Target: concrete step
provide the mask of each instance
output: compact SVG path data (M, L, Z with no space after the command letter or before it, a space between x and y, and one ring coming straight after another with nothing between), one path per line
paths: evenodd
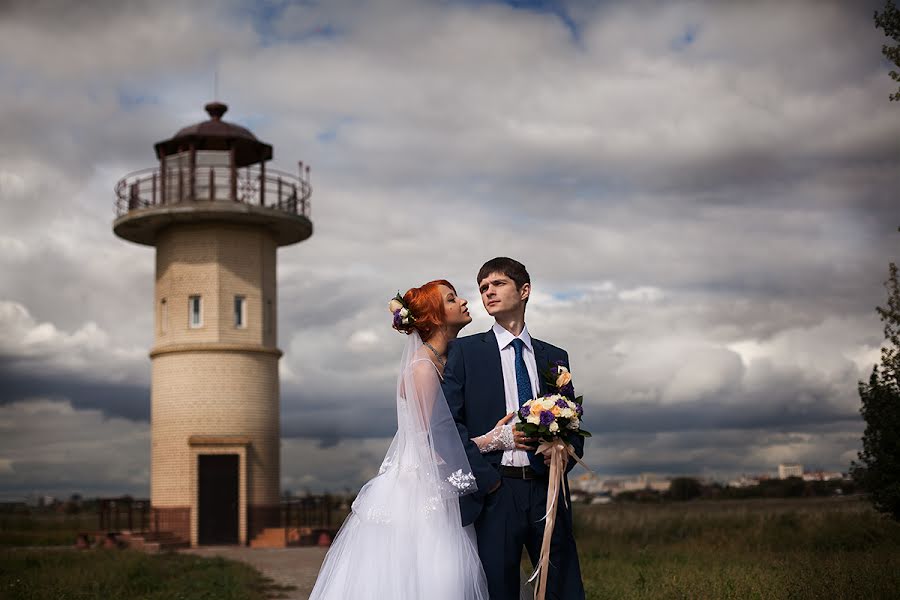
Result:
M281 548L286 547L286 533L284 528L266 528L251 540L250 546L256 548Z
M119 537L128 544L128 547L152 553L167 551L190 547L190 542L181 538L170 532L146 532L144 533L124 533Z

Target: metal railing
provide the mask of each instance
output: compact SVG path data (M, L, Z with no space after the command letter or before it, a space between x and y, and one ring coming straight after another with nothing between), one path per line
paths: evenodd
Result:
M235 202L276 209L289 213L309 217L310 208L309 201L312 191L306 168L306 178L257 165L234 169L226 165L188 167L150 168L128 174L116 184L115 216L120 217L133 210L194 202Z
M316 545L321 534L326 533L329 540L332 539L349 513L351 500L326 494L319 496L296 497L281 500L281 522L284 527L287 545Z
M117 531L126 530L143 532L149 530L150 522L150 501L146 499L135 499L127 497L103 498L97 498L98 504L99 529L103 531Z

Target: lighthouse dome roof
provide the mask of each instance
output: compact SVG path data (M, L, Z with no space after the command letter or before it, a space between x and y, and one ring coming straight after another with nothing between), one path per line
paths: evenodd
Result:
M171 139L162 141L155 145L157 155L160 159L192 147L196 150L204 150L235 151L236 166L244 166L272 159L272 147L262 142L249 130L236 124L221 120L228 107L223 103L215 101L205 105L205 109L209 115L209 119L180 129Z

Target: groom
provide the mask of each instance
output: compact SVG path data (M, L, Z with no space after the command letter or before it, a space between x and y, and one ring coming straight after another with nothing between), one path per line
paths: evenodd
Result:
M548 392L542 374L556 361L563 361L568 368L568 355L564 350L531 337L524 322L525 310L531 289L530 278L525 266L511 258L497 257L484 264L478 274L477 279L484 307L495 320L492 330L458 339L450 345L444 376L443 390L465 447L470 465L476 477L478 492L459 498L463 526L474 523L480 556L487 578L491 600L519 600L521 552L524 546L533 565L537 564L544 531L548 483L548 469L543 456L534 454L535 441L516 431L515 448L482 454L471 439L492 430L499 420L528 400ZM560 497L557 519L551 540L547 600L583 600L584 592L572 526L571 502L568 509ZM576 436L573 445L578 456L583 456L583 438ZM568 459L567 472L574 466L574 460ZM567 483L560 495L569 496Z

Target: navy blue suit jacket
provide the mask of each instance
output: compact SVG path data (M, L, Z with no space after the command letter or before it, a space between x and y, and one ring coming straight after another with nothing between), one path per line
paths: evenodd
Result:
M495 427L498 421L507 414L501 359L496 336L490 331L457 339L450 343L444 372L443 391L465 448L479 491L459 498L463 526L474 522L480 513L488 490L492 489L500 479L498 468L502 458L503 450L482 454L471 438L481 436ZM569 364L567 352L546 342L532 338L541 394L549 392L542 375L555 361L562 361L568 369ZM531 466L540 474L548 472L541 456L528 451ZM572 444L577 455L583 457L584 439L580 436L573 436ZM569 459L567 472L574 466L575 460Z

